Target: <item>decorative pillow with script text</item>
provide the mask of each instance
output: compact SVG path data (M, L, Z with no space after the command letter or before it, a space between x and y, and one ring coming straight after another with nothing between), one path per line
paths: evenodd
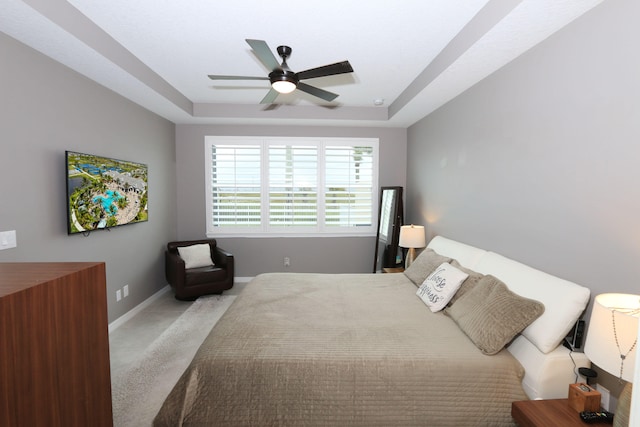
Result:
M453 297L464 281L469 275L448 263L442 263L426 278L416 293L429 308L433 313L443 309Z

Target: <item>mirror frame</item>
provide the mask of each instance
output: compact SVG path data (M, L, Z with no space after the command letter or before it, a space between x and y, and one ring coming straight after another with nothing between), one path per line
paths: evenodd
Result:
M378 214L378 221L374 259L373 273L377 273L379 269L396 267L402 264L402 252L399 263L397 257L399 250L398 244L400 228L403 223L403 187L395 186L389 187L381 187ZM387 230L382 230L384 226Z

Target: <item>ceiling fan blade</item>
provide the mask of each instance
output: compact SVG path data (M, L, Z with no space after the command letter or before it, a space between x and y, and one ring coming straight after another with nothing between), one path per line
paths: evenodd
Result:
M297 89L310 94L314 96L318 97L327 101L333 101L339 95L313 86L300 82L297 84Z
M241 76L218 75L208 75L209 78L213 80L269 80L269 78L267 77Z
M327 76L346 73L350 73L354 71L348 60L347 61L340 62L303 71L297 73L297 75L300 80Z
M272 88L270 90L265 97L261 100L260 104L272 104L275 100L279 94L279 92L278 92Z
M265 41L261 40L246 39L246 41L251 47L260 61L271 71L281 67L274 55Z

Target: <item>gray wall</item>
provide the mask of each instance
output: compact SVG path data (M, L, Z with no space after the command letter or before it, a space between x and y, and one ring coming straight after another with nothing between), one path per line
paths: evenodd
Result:
M385 128L297 127L176 125L176 145L178 201L178 234L181 239L198 239L206 235L204 184L204 138L208 135L218 135L340 137L377 137L380 141L380 168L379 185L384 186L406 186L406 130ZM314 238L218 238L219 245L234 254L236 265L236 277L253 277L260 273L277 271L354 273L372 271L375 247L375 237L322 237ZM291 257L291 266L285 270L282 259L286 256Z
M0 69L0 127L2 134L0 145L0 195L0 231L17 230L17 248L0 251L0 262L106 261L109 320L114 320L166 285L164 274L163 246L176 235L175 170L174 125L12 39L0 33L0 49L3 59ZM81 235L67 236L66 225L65 149L147 163L149 167L149 222L91 233L87 238ZM115 291L127 284L131 290L129 296L118 303L115 299Z
M640 293L640 94L640 57L638 53L640 2L633 0L606 1L541 44L412 127L408 131L408 219L427 225L429 237L439 234L494 251L590 288L593 296L605 292Z

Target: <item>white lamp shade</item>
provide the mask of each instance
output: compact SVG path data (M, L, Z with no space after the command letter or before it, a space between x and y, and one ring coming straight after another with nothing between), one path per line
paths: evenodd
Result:
M633 381L635 366L637 345L634 345L638 336L638 319L640 315L640 295L608 293L596 296L590 320L584 352L591 362L611 374L630 382ZM621 354L625 356L624 360L621 359ZM621 361L622 363L622 376L621 373Z
M273 89L280 93L285 94L293 92L296 88L296 84L293 84L295 83L288 81L284 80L282 81L276 81L272 83L272 85Z
M424 226L410 225L401 226L399 240L398 246L406 248L421 248L426 246L425 237L425 233Z

